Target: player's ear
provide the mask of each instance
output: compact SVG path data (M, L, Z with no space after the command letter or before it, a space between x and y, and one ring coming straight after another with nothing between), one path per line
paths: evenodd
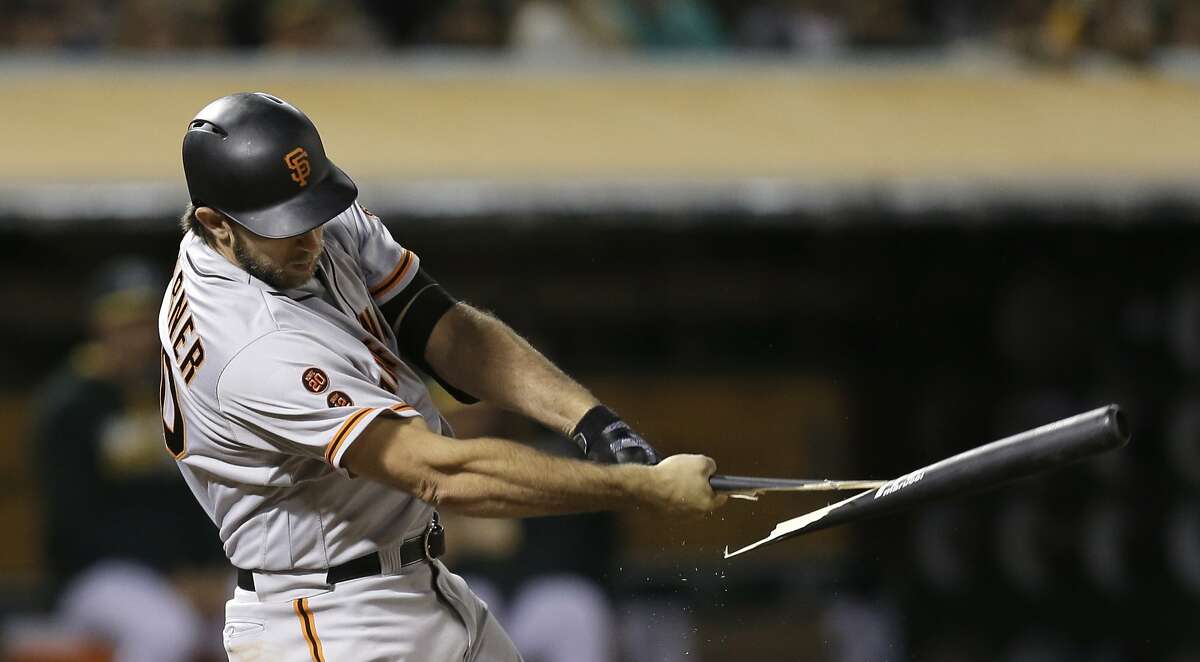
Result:
M196 218L208 231L218 245L228 245L232 243L232 228L229 221L224 215L209 207L202 206L195 209L195 214Z

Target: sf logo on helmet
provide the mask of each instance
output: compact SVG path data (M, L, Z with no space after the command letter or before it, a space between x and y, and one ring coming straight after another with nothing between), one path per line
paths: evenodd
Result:
M308 177L310 176L311 170L310 164L307 153L302 147L297 147L284 156L284 161L287 166L292 172L291 177L293 181L297 182L300 187L306 186Z

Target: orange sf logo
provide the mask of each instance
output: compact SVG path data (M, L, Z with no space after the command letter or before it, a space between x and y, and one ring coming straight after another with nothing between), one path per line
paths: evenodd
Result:
M284 161L287 166L292 172L291 177L293 181L297 182L300 187L306 186L307 180L311 173L311 168L307 153L302 147L297 147L284 156Z

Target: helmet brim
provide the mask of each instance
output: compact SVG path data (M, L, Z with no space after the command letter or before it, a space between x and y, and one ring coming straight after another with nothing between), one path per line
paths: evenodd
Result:
M221 212L254 234L266 238L276 239L292 237L308 232L332 219L349 208L357 198L358 190L353 181L336 165L330 162L328 175L322 180L312 184L302 193L270 207L251 210L217 209Z

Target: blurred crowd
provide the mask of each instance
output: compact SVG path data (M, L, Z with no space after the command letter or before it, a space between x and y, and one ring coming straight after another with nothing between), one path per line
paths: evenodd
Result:
M1088 54L1105 54L1136 62L1146 62L1164 49L1200 48L1200 3L1183 0L1018 0L996 3L973 0L756 0L476 0L389 2L382 0L310 0L250 2L245 0L183 0L167 3L144 0L0 0L0 49L38 53L58 51L67 53L240 50L273 52L338 50L374 53L398 48L457 48L521 52L738 51L828 56L879 49L934 48L973 44L1008 50L1039 60L1066 64Z

